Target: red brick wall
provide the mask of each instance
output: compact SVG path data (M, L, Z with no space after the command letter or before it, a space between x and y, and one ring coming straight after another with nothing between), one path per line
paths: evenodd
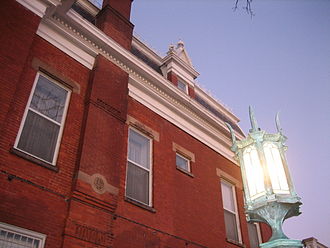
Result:
M176 74L172 72L168 72L167 77L167 79L171 82L176 86L178 85L178 78Z
M122 46L128 50L130 50L134 25L129 21L129 14L128 17L126 11L130 8L130 4L131 0L123 0L120 4L121 1L115 0L117 1L110 1L110 4L105 5L102 9L97 16L96 21L96 25L106 34L113 39ZM115 4L112 3L115 2Z
M47 235L46 247L62 247L63 232L69 205L69 200L72 190L72 182L75 170L78 153L79 141L81 132L86 88L89 77L89 70L35 34L40 18L14 1L4 1L1 8L1 32L6 35L1 36L0 56L1 66L1 104L1 110L0 123L1 127L0 144L0 193L1 197L0 206L0 221L42 233ZM22 158L10 152L13 147L26 105L39 67L69 84L75 84L79 91L72 92L57 162L57 172L38 165L28 160Z
M0 55L0 100L1 98L0 107L0 131L1 133L3 123L7 116L10 104L15 93L15 87L19 80L25 63L38 26L40 21L39 17L33 14L15 1L11 0L1 0L0 17Z

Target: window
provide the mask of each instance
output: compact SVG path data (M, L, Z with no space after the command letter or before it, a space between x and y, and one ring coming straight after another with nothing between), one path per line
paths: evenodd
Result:
M179 80L178 82L178 86L177 87L182 91L186 93L187 93L187 84Z
M3 248L43 248L45 243L46 235L38 233L25 229L14 226L0 222L0 247Z
M248 223L248 231L250 243L250 247L253 248L258 248L261 241L260 228L258 223Z
M151 205L151 144L151 139L132 129L129 129L128 152L127 174L126 185L126 195L127 197L149 206Z
M176 154L176 166L181 169L186 170L184 171L190 172L190 160L177 153Z
M68 105L68 100L71 92L44 74L38 73L35 82L21 125L19 133L15 144L15 148L26 153L53 165L55 165L65 118L66 112Z
M233 242L241 243L241 236L239 226L239 221L237 207L235 193L235 187L231 184L226 181L222 180L221 181L221 188L223 204L224 211L225 225L227 239L230 241L235 241Z

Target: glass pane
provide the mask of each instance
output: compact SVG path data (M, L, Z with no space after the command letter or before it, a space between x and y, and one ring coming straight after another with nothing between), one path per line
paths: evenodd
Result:
M282 161L281 156L277 147L275 144L266 142L264 145L264 151L266 159L272 186L275 192L277 191L275 190L284 191L281 193L289 193L289 189ZM282 192L277 192L280 193Z
M61 87L53 83L46 78L40 75L34 92L30 106L33 109L60 123L62 119L67 95L67 91Z
M132 161L145 168L150 168L150 163L149 159L150 150L149 139L132 130L130 130L129 135L129 152L128 159Z
M126 189L126 195L131 198L139 201L148 205L149 203L149 172L133 164L128 162L127 176Z
M258 236L257 227L256 225L252 223L248 223L248 231L250 243L250 247L253 248L258 248L259 246L259 241Z
M184 83L180 81L178 81L178 88L184 92L186 92L186 88L188 86Z
M222 194L223 206L226 210L231 210L229 211L235 212L235 203L234 199L232 186L224 182L221 182L221 190Z
M89 2L90 2L94 5L100 9L102 8L102 6L103 0L89 0Z
M187 171L189 171L188 162L188 160L184 158L177 154L176 157L176 166L183 169Z
M60 127L54 123L50 121L31 111L28 112L24 125L20 138L18 145L18 148L49 162L52 162L55 150L58 135Z
M225 210L224 212L225 222L226 231L226 235L228 239L233 240L239 242L238 235L236 220L236 218L235 214L233 214Z
M249 192L252 199L258 197L258 193L259 194L265 191L264 184L264 178L263 171L256 148L254 146L250 146L250 147L244 150L243 155L244 164L248 185Z

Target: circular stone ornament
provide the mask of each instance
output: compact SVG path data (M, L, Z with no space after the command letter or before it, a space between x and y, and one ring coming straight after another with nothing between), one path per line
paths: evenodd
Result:
M107 184L105 177L99 174L93 174L92 176L91 185L93 189L96 193L102 194L105 193L106 189L105 190L106 182Z

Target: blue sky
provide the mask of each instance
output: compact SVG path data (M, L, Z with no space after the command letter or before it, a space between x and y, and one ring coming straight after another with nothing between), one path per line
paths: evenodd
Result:
M254 0L251 5L256 15L251 19L241 8L245 4L242 0L237 12L231 11L235 0L134 0L131 20L135 27L135 32L149 45L162 55L166 53L169 45L182 39L196 69L201 74L197 79L199 84L227 106L241 119L240 125L244 132L249 132L248 106L253 105L259 126L269 132L275 132L274 117L277 111L281 111L280 117L282 126L288 139L287 144L289 148L287 154L290 169L298 195L303 198L302 215L287 220L284 225L284 230L290 238L301 239L313 236L330 247L330 137L329 133L330 123L330 0Z

